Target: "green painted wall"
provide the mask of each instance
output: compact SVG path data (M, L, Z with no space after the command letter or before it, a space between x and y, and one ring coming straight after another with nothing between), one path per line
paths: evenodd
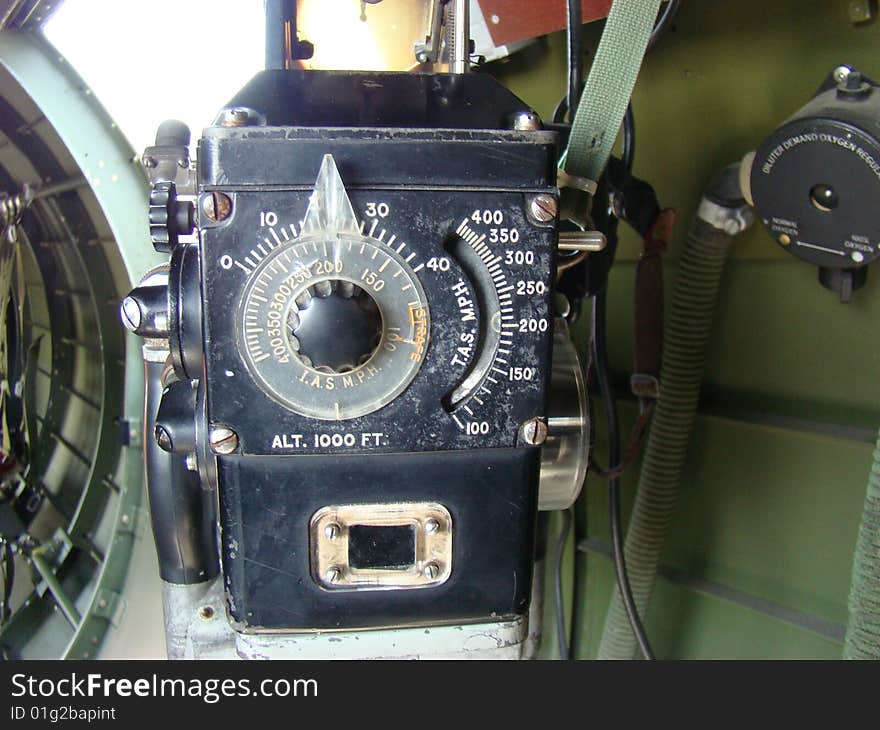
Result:
M668 571L660 580L645 623L660 658L749 657L839 657L851 561L871 457L871 431L880 425L880 349L872 336L880 317L880 270L873 271L851 305L842 305L816 281L816 270L781 251L758 225L737 240L725 278L706 374L707 401L698 420L674 524L663 561ZM679 210L678 236L667 258L667 291L671 293L681 239L707 181L719 169L754 147L776 126L808 100L826 73L844 61L880 77L880 21L856 26L849 21L847 0L705 2L686 0L676 28L647 60L634 97L638 144L635 172L653 182L663 203ZM579 515L580 536L589 538L593 552L579 553L576 628L578 657L594 655L614 578L604 548L608 543L605 484L590 477ZM546 117L565 88L564 37L559 33L491 70ZM610 283L610 349L613 368L622 375L629 367L634 263L640 243L626 231ZM624 479L625 509L629 510L637 475L635 470ZM621 407L626 434L634 409L624 402ZM599 27L588 27L587 41L595 48Z

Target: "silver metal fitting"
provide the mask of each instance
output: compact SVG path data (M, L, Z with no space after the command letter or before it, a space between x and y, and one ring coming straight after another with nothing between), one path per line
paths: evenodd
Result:
M333 567L325 571L324 578L327 583L334 584L338 582L342 574L342 572L339 568Z
M222 455L228 455L233 453L237 450L239 442L237 434L230 428L223 426L215 426L210 429L209 440L211 449L215 454Z
M600 252L605 249L607 245L607 240L604 234L600 231L559 231L557 250L562 251L591 252L590 253Z
M543 444L547 437L548 433L548 427L546 421L540 418L534 418L526 421L522 424L519 430L519 435L522 442L529 445L536 446Z
M142 319L142 312L137 302L132 297L128 296L123 299L120 310L123 323L129 331L134 332L140 327Z
M528 110L518 112L512 117L511 124L512 129L519 131L536 131L542 129L542 123L540 117L533 111Z
M836 83L840 83L845 82L852 70L851 66L845 65L841 65L834 69L833 74L833 78Z
M704 197L701 201L697 213L698 218L728 235L735 236L750 227L755 219L754 212L747 204L736 208L731 208L720 205Z
M202 211L209 220L213 222L220 222L226 220L230 215L232 211L232 199L226 194L219 191L213 191L208 193L202 198L201 205Z
M550 195L544 194L539 194L531 198L528 202L528 213L531 219L540 224L546 224L551 222L558 216L558 202L556 198Z
M264 126L268 123L266 119L262 114L253 109L245 107L232 107L221 110L215 120L215 126L228 127Z

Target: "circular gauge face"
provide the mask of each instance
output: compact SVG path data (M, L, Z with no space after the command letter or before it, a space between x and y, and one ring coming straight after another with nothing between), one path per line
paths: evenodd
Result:
M399 395L415 377L425 357L430 327L427 301L420 283L404 259L385 243L367 236L340 233L301 237L273 250L252 273L245 286L239 308L238 338L245 362L260 387L277 402L299 414L325 420L351 419L378 410Z

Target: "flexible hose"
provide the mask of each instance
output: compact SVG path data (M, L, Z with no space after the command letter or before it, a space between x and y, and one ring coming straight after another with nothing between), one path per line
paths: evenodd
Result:
M880 437L878 437L868 485L853 567L849 599L849 616L844 647L844 659L880 659Z
M666 328L661 376L661 391L645 453L636 499L626 539L625 560L638 614L644 616L653 591L659 560L678 495L680 479L695 418L706 350L719 293L720 282L732 237L696 216L689 232L679 263L679 272ZM615 590L606 618L598 654L601 659L633 659L636 643L619 590Z

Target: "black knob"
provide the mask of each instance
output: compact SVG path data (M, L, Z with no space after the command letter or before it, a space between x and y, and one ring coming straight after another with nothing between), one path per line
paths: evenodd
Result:
M157 412L154 433L158 445L163 451L184 455L196 451L195 417L196 407L196 391L195 384L189 381L174 381L164 389Z
M169 253L177 244L180 235L189 235L194 229L194 205L188 201L177 201L176 184L166 181L155 183L152 189L150 197L149 213L150 235L154 248L159 252Z
M363 290L350 282L331 280L322 282L310 288L297 298L295 307L290 310L288 317L289 336L302 362L307 365L326 372L345 372L354 369L368 360L378 347L382 332L382 318L375 301Z
M121 317L126 327L135 334L147 338L158 338L163 339L169 337L168 294L168 284L157 284L159 285L140 286L131 291L123 300L121 306Z

